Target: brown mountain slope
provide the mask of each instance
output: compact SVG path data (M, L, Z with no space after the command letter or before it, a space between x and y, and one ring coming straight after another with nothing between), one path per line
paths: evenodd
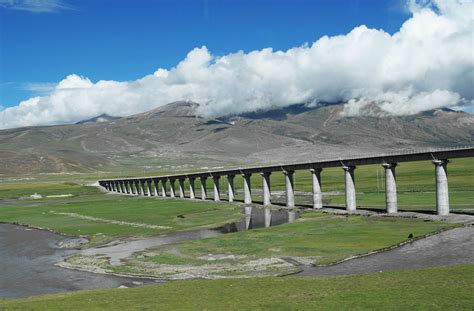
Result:
M354 154L381 152L397 149L433 146L446 146L471 144L474 136L474 116L464 113L448 111L428 112L414 116L400 117L342 117L342 105L327 106L311 109L295 106L286 109L213 120L195 117L194 110L198 104L183 102L177 102L148 112L117 120L101 123L21 128L0 131L0 174L6 175L57 172L80 172L130 170L148 171L153 170L171 170L185 167L249 165L265 163L281 163Z

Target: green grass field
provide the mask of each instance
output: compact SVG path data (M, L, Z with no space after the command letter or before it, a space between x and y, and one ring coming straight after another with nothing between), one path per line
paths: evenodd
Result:
M33 184L30 189L26 186L17 186L1 185L0 190L1 196L16 204L2 206L0 200L0 221L5 222L25 224L37 227L46 228L65 234L87 236L92 237L94 243L117 237L149 235L154 235L172 231L176 231L204 227L214 227L232 220L237 220L241 218L240 209L233 205L224 203L220 204L208 202L163 199L159 198L152 199L139 197L112 195L101 193L94 187L65 184ZM12 197L27 195L35 192L53 195L74 193L74 197L51 200L47 198L36 200L13 200ZM129 223L120 225L113 222L117 221ZM90 217L95 219L85 219L81 216ZM158 228L154 226L161 226L166 228Z
M354 309L395 310L406 309L447 310L472 309L474 302L470 294L473 290L474 265L455 267L381 273L347 277L309 278L257 278L229 280L172 282L162 285L127 289L88 291L37 297L19 300L0 300L0 309L157 309L240 309L300 309L315 310ZM208 201L152 198L125 196L101 193L97 188L64 181L56 176L44 182L40 181L24 183L0 183L0 222L18 223L51 229L60 233L90 237L92 246L120 237L154 235L175 231L214 227L243 218L238 205ZM416 237L451 226L445 222L428 222L412 219L329 215L309 212L293 223L265 229L259 229L223 235L215 238L170 245L138 255L118 268L117 272L136 271L127 265L139 262L148 264L201 265L205 262L198 258L209 253L242 255L249 259L277 256L314 257L316 263L329 263L349 256L387 247L405 241L410 233ZM403 163L397 170L400 209L434 211L434 168L430 162ZM474 210L474 161L470 159L458 159L448 165L452 209ZM379 166L361 166L356 171L356 183L358 191L358 205L384 209L383 181ZM323 172L323 192L340 192L344 190L343 174L341 169L328 169ZM309 192L311 188L310 172L296 172L295 177L296 191ZM278 192L284 190L283 175L272 174L272 190ZM23 199L36 192L44 196L72 194L71 197ZM343 194L323 198L332 205L343 204ZM261 187L261 177L255 174L252 179L254 190ZM297 202L305 204L310 203L308 195L298 195ZM242 178L236 178L236 188L242 188ZM221 189L226 190L226 179L221 178ZM212 197L212 182L208 181L209 196Z
M421 220L352 216L351 217L323 214L305 213L296 222L264 229L257 229L228 234L208 239L192 241L161 247L157 250L151 250L136 256L147 262L174 264L205 264L209 265L214 263L205 260L197 261L200 257L209 254L231 254L239 256L245 256L245 261L274 256L279 257L309 257L316 258L315 263L320 264L325 264L337 261L354 255L366 253L371 250L382 249L405 241L411 233L415 238L449 227L449 224L442 222L425 222ZM234 261L241 262L242 258Z
M165 284L127 289L95 290L43 296L16 300L0 300L0 309L5 310L167 310L444 310L472 310L474 303L474 265L378 273L355 276L327 277L303 277L203 280L170 282Z

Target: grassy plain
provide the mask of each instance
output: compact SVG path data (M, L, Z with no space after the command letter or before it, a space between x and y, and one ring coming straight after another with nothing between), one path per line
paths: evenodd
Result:
M341 260L353 255L366 253L371 250L380 249L405 241L411 233L414 238L451 226L443 222L425 222L420 220L354 216L349 217L336 215L306 213L294 223L281 225L265 229L256 229L228 234L208 239L192 241L160 247L158 251L151 250L145 253L144 260L159 263L169 263L178 262L182 264L195 264L197 258L210 254L232 254L245 257L245 261L261 258L274 256L279 257L314 257L317 264L325 264Z
M140 197L114 195L101 193L94 187L66 184L30 184L31 189L26 186L10 185L0 185L0 192L3 199L0 203L0 221L5 222L25 224L37 227L47 228L63 234L88 236L93 238L93 243L117 237L151 235L203 227L212 227L241 218L240 211L235 205L196 201L170 200L158 198L151 199ZM71 197L51 199L47 198L35 200L29 199L13 199L14 197L23 196L35 192L52 195L75 194Z
M474 265L459 266L403 271L377 273L355 276L325 277L303 277L203 280L170 282L164 284L137 288L84 291L42 296L16 300L0 300L0 310L7 310L140 310L299 310L472 310L474 299L472 295L474 291Z

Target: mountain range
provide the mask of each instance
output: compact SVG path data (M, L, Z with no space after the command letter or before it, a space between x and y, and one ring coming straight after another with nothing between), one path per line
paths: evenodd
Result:
M343 105L327 105L311 108L301 105L294 105L287 108L252 113L216 119L208 119L196 116L195 110L198 104L190 102L174 102L147 112L121 118L102 115L76 124L9 129L0 131L0 174L5 176L21 174L93 172L149 172L200 169L242 165L273 164L329 158L352 155L396 151L402 149L414 149L428 147L442 147L472 144L474 135L474 116L466 113L447 110L430 111L410 116L362 116L348 117L343 115Z

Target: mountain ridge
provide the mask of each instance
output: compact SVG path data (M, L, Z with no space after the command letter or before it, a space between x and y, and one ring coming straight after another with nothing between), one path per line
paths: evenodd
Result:
M196 116L197 103L187 102L175 102L143 113L106 122L0 130L0 174L9 175L35 173L66 173L126 170L131 171L150 171L192 169L203 167L266 164L316 160L334 155L386 152L423 147L442 147L470 144L474 135L474 116L460 112L438 110L405 117L389 116L378 117L370 116L343 116L343 105L328 105L312 108L296 105L286 108L214 119Z

